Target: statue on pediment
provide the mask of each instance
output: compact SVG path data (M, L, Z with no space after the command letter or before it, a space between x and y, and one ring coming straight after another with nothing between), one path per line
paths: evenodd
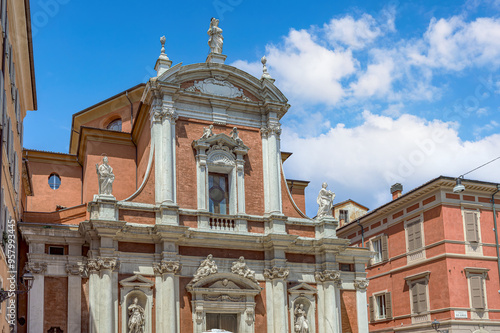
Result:
M242 145L243 143L243 142L239 137L239 132L237 128L238 127L233 127L232 131L230 133L230 137L237 142L238 145Z
M204 127L203 133L200 139L200 140L205 139L207 139L214 135L213 130L213 125L211 125L207 128L208 127Z
M320 190L317 198L317 202L319 206L317 214L317 219L327 216L332 216L332 209L333 201L335 197L335 193L326 189L328 185L325 181L322 185L322 189Z
M212 53L222 54L223 41L222 30L222 29L218 27L219 21L218 19L212 18L211 19L210 27L207 33L209 35L209 39L208 44Z
M144 308L138 304L138 298L136 297L133 302L128 308L129 317L128 324L129 333L144 333L145 323L145 319Z
M108 163L108 157L104 155L103 161L101 165L96 164L96 171L98 176L99 188L99 194L112 195L112 185L116 176L113 173L113 169Z
M249 269L245 261L243 256L242 256L238 259L239 260L232 263L231 271L233 274L237 274L244 277L249 279L256 283L257 283L257 281L255 277L255 272Z
M217 265L216 265L212 255L213 254L209 254L206 259L204 259L197 270L191 283L194 283L209 275L217 273L218 271Z

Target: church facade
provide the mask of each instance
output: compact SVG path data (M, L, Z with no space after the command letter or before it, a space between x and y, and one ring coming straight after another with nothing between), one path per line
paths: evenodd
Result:
M161 53L156 63L156 77L73 115L72 131L69 154L25 150L30 188L22 223L18 223L22 237L20 266L28 268L35 277L32 291L19 298L18 319L24 318L26 324L18 325L18 332L162 332L205 332L217 329L232 332L294 332L313 333L368 332L365 264L371 259L368 249L349 246L349 240L336 238L338 220L327 213L312 219L305 215L304 188L308 182L286 180L281 163L291 154L280 151L280 121L290 106L263 64L263 76L259 79L225 63L226 56L222 54L222 33L217 20L212 19L209 34L210 53L204 63L174 66L165 53L163 36ZM320 211L331 212L333 194L324 187L320 192Z

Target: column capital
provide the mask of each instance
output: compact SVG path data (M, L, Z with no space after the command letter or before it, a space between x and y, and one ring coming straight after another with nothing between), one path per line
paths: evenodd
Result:
M261 130L261 136L264 138L266 138L274 134L274 135L279 136L281 135L281 127L279 123L275 123L277 124L272 124L265 126L261 127L260 132Z
M168 106L164 106L161 101L159 101L154 103L154 104L151 108L150 115L151 113L151 122L154 123L161 123L166 119L173 123L178 119L178 115L174 107Z
M288 277L289 273L289 269L285 267L279 267L275 266L270 269L265 269L263 274L265 278L269 280L280 279L285 279Z
M87 262L87 269L92 272L93 271L109 270L113 271L116 267L117 269L118 262L117 258L111 257L99 257L96 259L89 259Z
M75 263L73 264L70 263L66 264L66 271L68 275L68 276L73 275L81 275L81 264Z
M153 263L153 268L155 275L162 275L170 273L175 274L179 273L182 268L182 266L179 261L169 261L163 260L159 263Z
M360 279L362 280L356 280L354 281L354 285L357 291L358 290L366 290L369 284L369 280L365 279Z
M30 271L33 274L40 274L40 275L45 273L47 269L47 263L43 262L38 262L28 261L25 266L25 269Z
M334 281L337 285L341 285L341 279L340 275L341 275L340 271L332 270L323 270L322 272L320 271L315 272L315 279L320 282Z

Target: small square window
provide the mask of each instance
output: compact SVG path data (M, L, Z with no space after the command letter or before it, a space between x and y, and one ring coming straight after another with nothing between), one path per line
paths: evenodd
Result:
M344 225L349 223L349 211L347 210L339 210L339 220L343 220Z
M53 255L64 255L64 247L60 246L50 246L48 252L48 254Z
M345 263L340 263L339 266L340 271L345 271L350 272L354 271L354 266L353 264Z

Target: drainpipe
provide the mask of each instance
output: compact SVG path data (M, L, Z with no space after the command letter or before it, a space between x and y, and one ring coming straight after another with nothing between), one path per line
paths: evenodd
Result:
M362 247L364 248L365 247L364 234L364 229L362 225L361 226L360 222L358 218L357 223L360 226L361 230L361 231ZM498 248L497 246L497 250L498 252ZM500 263L499 264L500 266Z
M499 244L498 235L497 224L496 213L495 204L495 200L494 198L496 194L500 191L500 184L497 184L497 190L492 195L492 200L491 198L493 215L494 224L495 236L496 248L497 262L497 266L499 275L500 277L500 263ZM500 293L500 289L498 292Z
M133 120L133 104L130 99L128 95L128 91L126 91L125 94L130 104L130 118L131 134L132 136ZM136 147L136 154L135 158L136 166L136 191L138 187L138 167L137 163L138 159L138 155L137 146Z

